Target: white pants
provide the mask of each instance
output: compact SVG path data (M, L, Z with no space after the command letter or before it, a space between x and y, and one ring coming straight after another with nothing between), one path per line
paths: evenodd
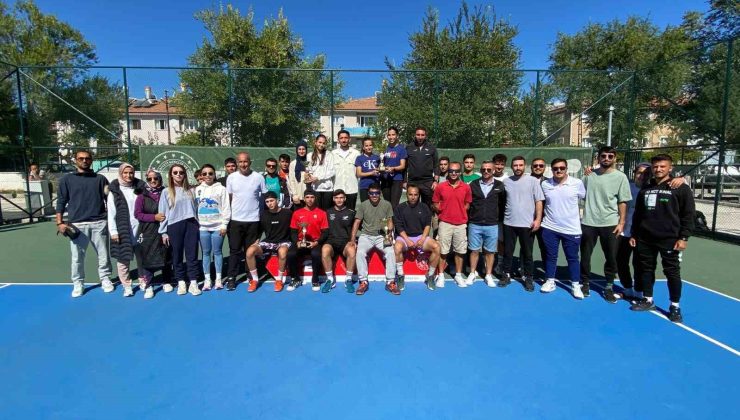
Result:
M367 280L368 276L368 260L367 256L370 251L375 248L383 252L385 256L385 274L387 282L395 279L396 270L395 263L395 254L393 246L383 247L384 236L380 235L360 235L358 242L358 247L356 261L358 276L361 281Z

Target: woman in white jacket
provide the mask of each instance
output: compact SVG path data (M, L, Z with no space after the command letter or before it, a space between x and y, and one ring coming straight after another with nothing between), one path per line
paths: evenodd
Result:
M313 152L308 155L307 159L307 163L309 175L304 180L308 188L313 189L316 193L318 207L323 210L327 210L333 206L332 196L334 189L335 166L332 152L327 152L327 147L328 141L325 135L319 134L315 139Z
M223 261L222 248L223 242L231 215L231 210L229 197L225 187L216 181L215 167L206 163L201 169L202 182L195 188L195 196L197 207L197 213L199 225L203 269L205 281L202 290L206 291L211 289L212 285L210 272L211 254L214 261L216 274L215 279L215 289L222 289L222 273Z

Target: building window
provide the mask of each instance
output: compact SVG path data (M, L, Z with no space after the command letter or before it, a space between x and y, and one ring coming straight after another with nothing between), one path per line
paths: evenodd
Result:
M135 130L140 130L141 128L141 120L139 119L132 119L131 122L131 128Z
M333 118L333 121L334 125L340 125L344 124L344 116L336 116L336 114Z
M185 130L198 130L201 126L201 124L199 120L193 119L184 119L183 123Z
M374 125L377 121L377 117L375 116L359 116L359 123L360 127L368 127Z
M581 146L584 147L592 147L591 137L585 137L583 139L582 137Z
M155 120L155 129L160 130L166 130L166 120L162 119L157 119L159 120Z

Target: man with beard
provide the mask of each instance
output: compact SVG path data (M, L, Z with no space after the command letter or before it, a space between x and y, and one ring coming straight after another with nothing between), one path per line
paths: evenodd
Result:
M478 275L477 268L481 249L484 253L485 265L485 274L484 281L488 287L496 287L496 283L492 274L494 261L494 256L497 250L499 233L498 225L502 219L506 196L504 184L493 178L493 163L489 161L484 161L481 166L481 178L470 183L472 200L468 214L469 218L468 233L468 248L470 252L470 263L471 271L466 281L467 285L472 285Z
M438 157L438 153L436 147L428 142L426 128L422 127L417 127L415 131L415 137L413 143L406 146L407 156L407 182L416 184L419 188L422 202L431 206L433 190L438 186L439 173L437 167Z
M292 242L297 245L290 248L287 257L290 273L293 278L292 282L286 287L287 291L291 292L302 285L302 279L298 270L299 262L305 255L310 255L312 263L312 291L319 291L320 285L318 276L321 265L321 249L327 238L329 227L326 212L318 207L316 193L311 189L306 189L304 193L305 207L298 209L293 213L290 224Z
M333 194L334 206L327 211L327 215L329 226L327 241L322 248L322 262L326 274L327 280L322 287L321 291L325 293L329 292L336 284L335 275L333 271L333 257L342 255L344 259L346 269L345 286L348 293L354 293L354 284L352 279L357 249L355 242L350 240L351 233L355 218L355 211L345 206L346 198L346 194L342 189L336 189Z
M346 130L340 130L338 133L338 147L331 152L334 158L335 170L334 190L340 190L344 191L346 199L345 203L348 208L353 210L355 209L358 196L358 180L356 174L355 162L360 152L354 148L350 147L350 133Z

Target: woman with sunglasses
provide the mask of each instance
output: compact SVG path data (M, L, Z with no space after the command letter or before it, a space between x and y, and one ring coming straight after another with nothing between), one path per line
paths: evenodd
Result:
M144 299L150 299L154 297L154 292L152 284L153 272L161 268L163 272L163 291L167 293L174 290L171 282L172 272L170 264L171 259L158 231L160 224L165 218L164 214L159 212L159 203L163 186L161 174L150 168L146 175L146 183L143 190L138 195L135 202L134 215L139 222L136 237L137 246L133 249L136 253L139 276L139 289L144 291Z
M165 219L160 223L159 232L162 236L162 240L165 245L171 247L174 275L178 282L177 295L184 295L189 292L192 296L196 296L201 294L197 281L199 273L197 255L199 232L195 202L187 176L186 168L178 163L169 168L168 187L163 192L159 204L159 212L165 215ZM190 281L189 287L185 286L186 269L187 265L187 276ZM185 264L183 264L183 252L185 256Z
M574 177L570 177L567 172L568 165L566 159L556 158L551 162L552 178L541 183L545 198L544 215L541 225L543 238L546 248L545 274L546 280L539 291L546 293L553 292L556 287L555 273L557 268L558 250L561 243L565 254L571 279L573 296L578 299L584 298L580 283L580 270L579 253L581 237L581 229L579 205L579 201L585 198L586 190L582 181Z
M110 193L107 198L108 220L108 227L111 240L111 246L110 255L117 260L117 269L119 279L124 288L123 297L129 297L134 295L129 270L130 263L134 257L135 237L139 222L135 217L134 210L136 197L145 187L144 182L135 177L134 167L128 163L122 163L118 170L118 179L112 181L109 187Z
M226 188L216 181L215 167L206 163L201 169L201 176L202 182L196 187L195 192L198 220L200 227L200 240L202 255L203 272L205 278L203 288L204 292L212 288L210 264L212 254L215 266L215 289L219 290L223 288L222 281L223 258L222 251L223 242L231 215L230 201Z

